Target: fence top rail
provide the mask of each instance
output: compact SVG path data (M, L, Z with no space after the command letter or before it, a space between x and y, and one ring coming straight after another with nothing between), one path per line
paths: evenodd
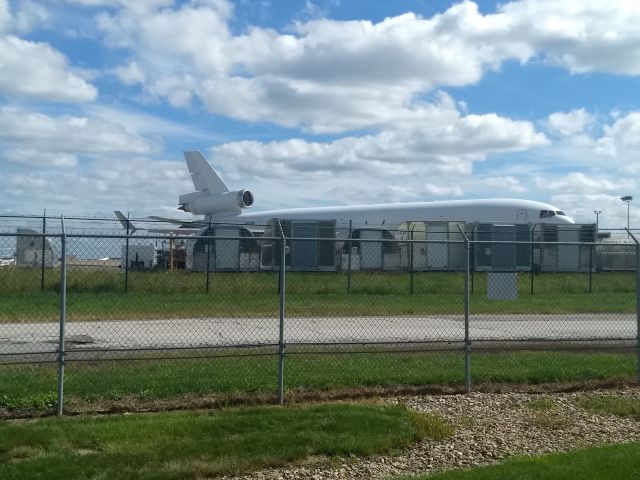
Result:
M4 215L0 215L0 219L5 218L9 218L30 219L37 219L41 220L45 218L55 219L59 219L59 217L45 217L42 215L20 215L2 214Z
M475 240L429 239L397 239L381 238L375 239L339 237L299 237L285 236L284 241L322 242L404 244L414 244L418 245L431 244L464 245L468 240L468 244L489 245L506 245L541 246L575 246L598 247L632 247L635 243L627 242L587 242L520 240ZM232 236L200 235L136 234L69 233L60 231L43 233L34 231L35 232L0 232L0 238L30 237L34 238L60 238L64 236L68 238L105 239L154 240L170 240L174 241L181 240L232 240L265 242L282 241L283 237L277 236ZM637 237L631 235L635 242L638 243Z
M0 237L37 237L56 238L60 238L62 235L62 233L45 233L37 232L29 233L7 232L0 232Z
M536 245L555 245L572 246L570 245L579 246L599 246L604 244L596 242L581 242L559 241L552 241L522 240L518 241L502 240L470 240L470 244L497 244L520 245L529 245L527 246ZM616 245L625 246L629 246L629 243L607 243L603 245L612 246Z

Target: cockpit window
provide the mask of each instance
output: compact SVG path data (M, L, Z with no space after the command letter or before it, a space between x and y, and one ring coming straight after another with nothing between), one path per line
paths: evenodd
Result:
M556 211L555 213L560 216L565 216L565 213L562 211Z
M556 214L560 215L564 215L564 213L562 212L558 212L546 210L542 210L541 212L540 210L540 218L547 218L555 216Z

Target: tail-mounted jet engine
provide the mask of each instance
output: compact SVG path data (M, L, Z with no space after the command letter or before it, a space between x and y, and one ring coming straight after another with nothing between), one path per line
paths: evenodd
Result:
M179 209L197 215L206 215L217 214L225 212L236 212L252 206L254 202L254 197L251 191L242 189L243 190L231 191L220 193L195 192L179 196L179 200L180 204Z
M231 214L237 214L243 209L250 207L254 204L254 195L248 190L231 191L209 164L201 153L197 151L185 152L185 158L196 191L179 196L179 209L196 215Z

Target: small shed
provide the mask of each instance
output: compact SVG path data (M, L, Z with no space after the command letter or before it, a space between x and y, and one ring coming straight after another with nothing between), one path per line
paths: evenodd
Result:
M16 245L16 266L24 268L34 268L38 267L53 268L56 262L56 256L52 245L50 241L40 233L31 229L20 228L17 230Z
M130 246L123 245L121 252L121 262L122 266L128 265L128 268L133 270L138 269L152 269L156 267L157 263L157 255L156 248L152 245L128 245Z

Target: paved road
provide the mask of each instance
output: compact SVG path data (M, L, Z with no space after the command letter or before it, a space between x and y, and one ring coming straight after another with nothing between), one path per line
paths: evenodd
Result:
M278 318L182 318L158 320L71 322L66 327L68 350L82 350L105 349L109 350L159 348L217 347L247 345L271 345L278 342ZM370 317L286 318L285 336L287 344L302 343L364 343L387 342L462 341L464 337L464 317L453 315L404 317ZM634 340L636 336L636 314L502 315L472 315L470 323L470 336L473 341L544 340L598 340L603 339ZM32 353L44 354L57 351L58 327L57 323L20 323L16 324L0 324L0 355L20 356Z

